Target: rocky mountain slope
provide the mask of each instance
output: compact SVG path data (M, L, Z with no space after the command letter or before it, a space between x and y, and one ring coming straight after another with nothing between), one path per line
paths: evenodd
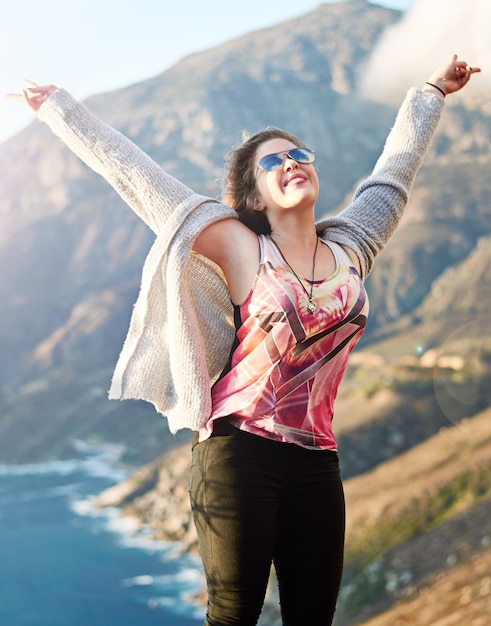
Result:
M141 267L152 240L151 234L126 208L110 188L75 158L43 125L36 123L0 147L0 246L2 315L0 330L0 457L5 463L73 455L71 441L76 438L128 443L127 460L132 463L147 462L183 439L169 437L165 423L146 404L108 402L105 396L137 292ZM383 30L399 18L398 13L358 0L321 5L311 13L189 57L154 79L90 99L87 104L100 116L130 136L168 170L199 191L217 196L224 152L240 140L241 130L275 124L292 130L316 148L322 193L317 208L319 216L343 205L357 181L371 170L396 111L358 97L357 76ZM490 120L486 111L448 104L432 150L419 177L402 225L379 259L375 273L367 280L373 310L364 343L398 332L396 324L418 308L440 274L465 259L489 229L489 198ZM483 286L483 304L488 293Z
M359 626L403 626L407 624L414 626L429 626L427 625L450 626L457 624L473 626L487 626L491 612L491 550L487 549L484 553L477 555L464 563L453 568L447 575L438 577L423 587L405 601L395 604L393 608L365 622Z
M335 420L349 507L348 560L336 624L479 624L490 609L489 575L491 350L490 308L491 258L491 120L489 111L448 101L437 136L420 173L403 221L368 279L372 314L366 334L353 356L339 395ZM100 504L114 506L150 525L157 537L180 541L188 549L197 549L187 498L190 435L169 436L164 419L142 402L109 403L105 395L138 289L140 269L153 238L105 183L78 161L39 123L0 146L0 295L3 304L0 331L0 463L12 463L74 456L73 439L124 443L127 463L144 466L122 484L101 495ZM169 171L200 192L218 196L224 153L241 139L242 128L252 131L269 124L287 127L316 149L322 192L317 208L318 216L338 210L374 164L396 112L392 109L360 98L357 92L357 77L383 30L399 19L399 14L359 0L321 5L312 13L189 57L151 80L90 99L87 104L101 117L131 137ZM277 617L274 594L262 622L273 626Z

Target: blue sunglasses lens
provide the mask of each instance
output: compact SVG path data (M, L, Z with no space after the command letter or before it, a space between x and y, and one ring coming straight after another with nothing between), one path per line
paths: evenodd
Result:
M290 158L301 164L313 163L315 159L315 152L308 148L295 148L286 153L276 153L267 155L261 158L258 164L259 167L265 171L273 171L282 167L286 157Z

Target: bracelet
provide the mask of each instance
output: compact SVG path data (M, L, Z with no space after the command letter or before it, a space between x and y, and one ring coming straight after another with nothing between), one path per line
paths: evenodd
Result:
M426 81L426 84L430 86L431 86L436 89L441 93L444 98L446 97L446 93L441 88L434 84L430 82Z

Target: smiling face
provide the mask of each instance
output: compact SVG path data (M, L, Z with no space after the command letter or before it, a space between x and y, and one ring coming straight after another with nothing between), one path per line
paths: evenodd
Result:
M256 234L269 234L271 230L271 225L265 209L267 205L265 199L270 205L275 204L268 194L266 181L270 176L272 181L280 172L265 172L257 167L257 163L262 156L280 151L287 151L293 148L305 148L305 144L297 137L286 131L277 127L269 126L251 136L243 137L243 143L229 152L225 157L225 174L222 187L222 200L237 212L240 220ZM316 178L312 180L314 186L318 184L316 173L312 166L303 165L301 169L309 171ZM283 162L283 169L289 166ZM263 199L261 193L265 194ZM300 186L300 182L295 183Z
M256 170L256 188L257 192L256 205L256 210L264 210L267 214L288 209L296 209L305 208L312 210L318 196L319 188L319 183L316 171L311 163L302 164L288 157L287 152L298 146L289 140L281 138L274 138L264 142L257 148L254 163ZM264 171L257 165L262 157L275 153L283 153L285 157L283 164L279 169L271 171Z

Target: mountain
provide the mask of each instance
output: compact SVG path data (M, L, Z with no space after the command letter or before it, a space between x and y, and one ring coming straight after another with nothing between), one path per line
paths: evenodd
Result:
M153 237L106 184L75 157L42 124L36 123L0 147L0 262L4 270L0 277L0 295L3 305L0 339L0 457L5 463L73 455L72 439L112 440L128 444L127 460L136 463L154 458L175 442L151 407L135 402L107 402L105 395L137 293L141 268ZM316 146L320 171L326 172L319 206L335 208L375 160L395 111L355 97L356 69L369 53L386 26L394 22L400 14L358 0L324 5L303 17L240 38L222 46L189 57L154 79L90 99L87 104L96 114L131 137L168 170L198 191L216 196L225 153L240 140L242 128L255 129L270 124L286 127Z
M79 162L42 124L36 123L0 147L0 245L2 316L0 327L0 460L14 462L74 455L72 439L116 440L127 445L127 462L146 462L187 437L170 438L164 421L148 406L138 402L112 403L104 399L138 290L140 270L152 240L151 232L137 220L105 182ZM323 5L307 15L237 39L216 48L187 57L160 76L87 101L95 113L131 137L167 169L199 192L218 195L224 153L240 140L242 129L253 131L270 123L287 128L315 147L321 184L318 216L335 211L345 203L357 181L371 170L395 115L394 110L358 97L357 77L383 31L397 20L401 14L358 0ZM368 280L372 313L362 346L398 332L398 323L417 309L441 274L470 255L480 238L489 232L490 117L483 109L470 110L459 104L448 106L432 149L421 171L404 219ZM487 302L486 289L479 301Z
M476 624L490 609L490 480L491 332L488 312L491 306L490 111L448 100L436 138L419 174L402 223L382 254L367 282L372 310L367 332L354 353L337 399L335 426L346 485L349 518L346 572L336 624L382 626L386 624ZM73 440L123 443L127 464L138 469L127 481L100 495L100 505L116 505L150 525L157 537L178 541L187 549L196 549L187 496L190 433L170 436L164 419L140 402L109 402L105 396L138 290L140 271L153 237L109 187L75 158L42 124L35 123L0 147L0 297L3 304L0 331L0 463L21 463L75 456ZM273 124L289 129L315 148L322 191L317 208L318 217L338 211L373 166L397 111L362 98L357 91L358 77L380 37L401 15L361 0L348 1L321 5L309 14L239 38L216 48L188 57L157 77L86 101L96 114L128 135L166 169L199 192L218 196L224 154L241 140L241 132ZM273 598L262 622L272 626L278 619Z

